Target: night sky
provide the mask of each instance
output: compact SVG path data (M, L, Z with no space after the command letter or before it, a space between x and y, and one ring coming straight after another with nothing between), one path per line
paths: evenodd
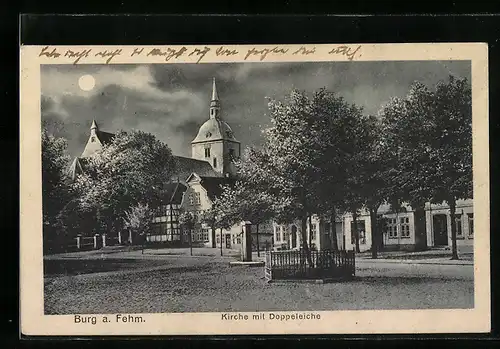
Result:
M68 140L68 150L72 156L80 155L88 138L92 119L96 120L101 130L114 133L121 129L125 130L138 129L153 134L166 143L176 155L190 156L190 143L195 136L199 127L209 117L212 77L215 77L222 107L222 118L229 123L242 146L257 145L262 141L261 128L270 123L267 114L267 97L282 99L293 87L311 92L324 87L341 95L349 102L363 107L366 114L376 114L384 103L394 96L404 96L412 82L419 81L431 87L441 80L447 79L449 74L470 79L470 61L447 61L409 62L349 62L315 63L245 63L223 64L163 64L141 65L47 65L41 67L42 120L49 121L55 134ZM79 79L85 75L91 75L90 86L79 84Z

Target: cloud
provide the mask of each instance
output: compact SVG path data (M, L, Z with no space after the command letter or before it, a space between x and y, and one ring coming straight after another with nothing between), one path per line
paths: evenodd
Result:
M42 67L42 119L63 121L65 126L63 134L69 140L71 153L76 156L82 152L92 119L96 119L101 129L111 132L134 129L140 129L155 135L170 146L175 154L190 156L190 141L195 137L198 129L208 116L212 79L215 76L222 107L222 117L230 124L243 147L262 142L261 127L268 125L267 106L267 97L282 99L293 87L311 92L324 87L341 95L349 102L362 106L367 114L376 114L382 104L392 97L405 95L411 83L418 80L430 86L452 74L470 79L470 61L457 62L416 61L412 62L359 62L277 63L198 64L112 65L67 65ZM96 80L96 86L91 92L82 91L78 86L78 77L90 73Z

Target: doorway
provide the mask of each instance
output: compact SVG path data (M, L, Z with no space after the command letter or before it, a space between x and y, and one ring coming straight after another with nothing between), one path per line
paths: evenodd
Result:
M226 234L225 236L226 248L229 249L231 248L231 234Z
M447 216L444 214L435 214L437 215L433 215L433 226L434 242L434 246L446 246L448 245L448 241Z
M297 236L297 227L294 225L292 225L291 230L291 237L292 241L291 242L291 249L296 248L297 242L296 244Z

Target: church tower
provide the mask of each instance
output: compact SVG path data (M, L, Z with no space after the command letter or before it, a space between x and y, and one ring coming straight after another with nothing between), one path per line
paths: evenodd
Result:
M209 119L201 126L195 139L191 142L192 146L192 158L209 162L217 173L225 177L231 176L236 173L236 169L234 165L234 160L240 158L241 146L240 142L236 140L230 127L221 117L221 106L216 86L215 77L212 85L212 94L209 111Z

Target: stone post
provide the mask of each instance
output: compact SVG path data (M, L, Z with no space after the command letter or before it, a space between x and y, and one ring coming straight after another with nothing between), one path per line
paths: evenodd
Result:
M242 229L242 239L241 256L241 260L244 262L248 262L252 261L252 245L251 226L251 222L247 221L245 221L241 223Z
M129 233L128 240L129 244L132 244L133 240L132 242L132 233L131 229L129 229Z
M96 234L93 236L94 248L95 249L99 248L98 247L98 239L97 241L98 234Z
M78 250L81 249L81 236L77 236L76 239L77 248Z
M118 231L118 242L120 246L122 243L122 235L121 231Z
M102 247L106 247L106 234L102 234Z

